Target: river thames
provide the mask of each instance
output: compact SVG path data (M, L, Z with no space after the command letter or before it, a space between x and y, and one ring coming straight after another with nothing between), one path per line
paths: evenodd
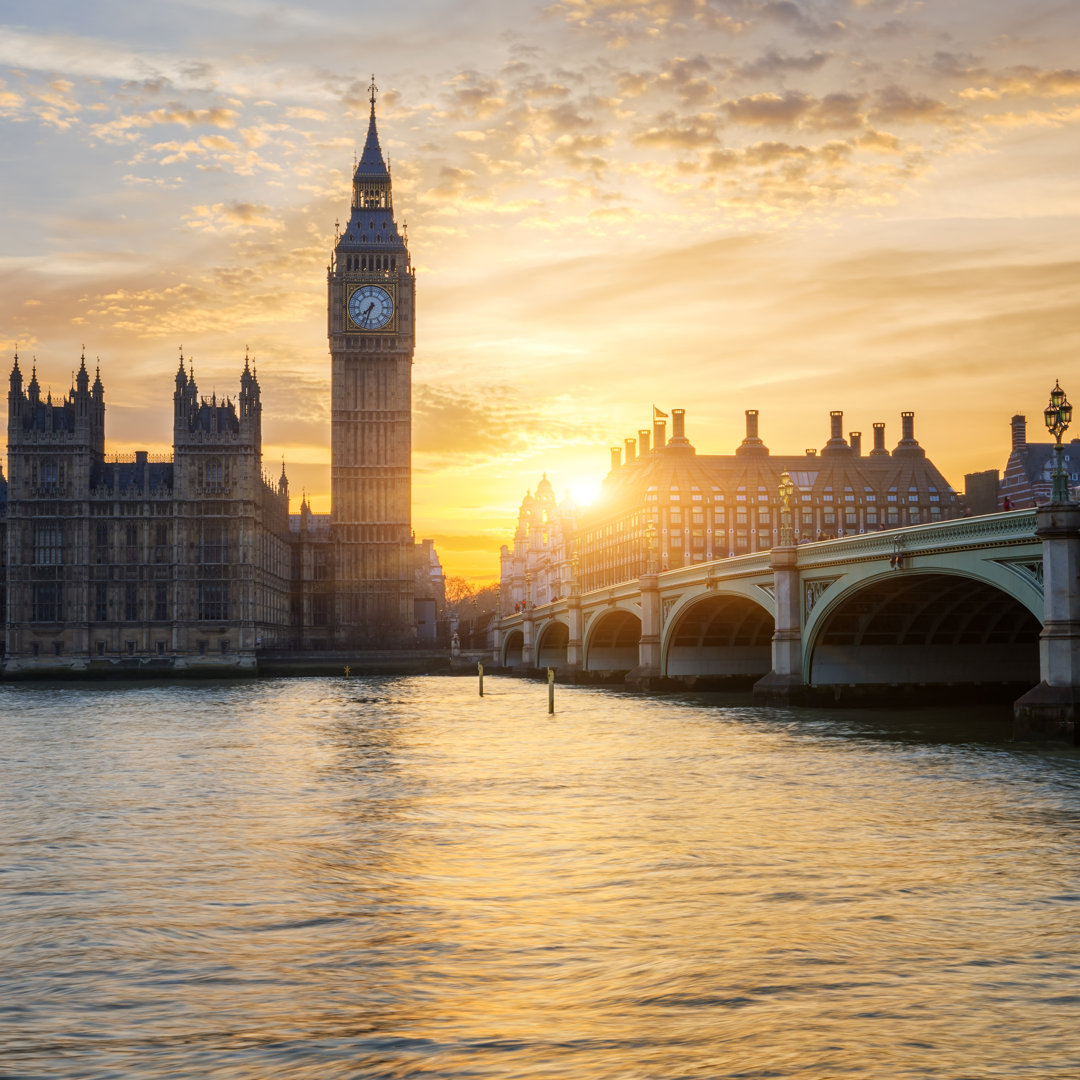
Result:
M7 1078L459 1078L593 1080L752 1078L1071 1078L1080 1076L1080 765L1077 751L1012 745L1003 714L768 710L691 697L647 698L592 688L557 687L557 714L547 716L547 685L489 677L481 700L474 679L418 677L140 685L0 686L0 912L0 1076Z

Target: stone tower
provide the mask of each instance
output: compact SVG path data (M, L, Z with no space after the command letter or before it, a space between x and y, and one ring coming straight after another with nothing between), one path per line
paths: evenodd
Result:
M375 113L375 81L370 86L371 111L365 146L354 173L350 217L336 243L328 275L328 333L332 367L331 482L335 582L334 641L339 646L411 643L414 637L411 513L411 370L415 338L414 304L415 282L406 243L394 220L390 174L379 144Z

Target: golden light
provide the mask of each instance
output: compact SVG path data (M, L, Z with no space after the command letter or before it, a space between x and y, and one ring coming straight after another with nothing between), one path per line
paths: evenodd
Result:
M570 490L571 496L578 507L585 507L591 504L599 494L601 486L600 480L595 478L579 478L571 483Z

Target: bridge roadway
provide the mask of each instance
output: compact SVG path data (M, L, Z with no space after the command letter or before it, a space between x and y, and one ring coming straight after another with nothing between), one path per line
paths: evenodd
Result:
M1009 701L1048 677L1039 645L1047 608L1044 584L1044 538L1048 510L1023 510L849 537L701 563L577 595L505 617L499 622L494 661L505 667L523 669L555 668L563 678L625 679L646 687L671 682L754 687L755 698L767 703L792 703L897 694L899 687L937 688L978 686ZM1065 506L1067 545L1080 564L1080 508Z

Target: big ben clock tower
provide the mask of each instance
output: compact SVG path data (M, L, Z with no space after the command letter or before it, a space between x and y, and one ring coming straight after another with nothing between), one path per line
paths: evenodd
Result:
M393 217L391 178L379 144L375 114L375 80L370 87L371 112L365 145L353 177L351 214L338 238L328 276L328 332L332 366L331 483L335 590L334 639L337 646L407 644L415 639L413 605L414 581L411 518L411 371L415 338L415 281L406 243Z

